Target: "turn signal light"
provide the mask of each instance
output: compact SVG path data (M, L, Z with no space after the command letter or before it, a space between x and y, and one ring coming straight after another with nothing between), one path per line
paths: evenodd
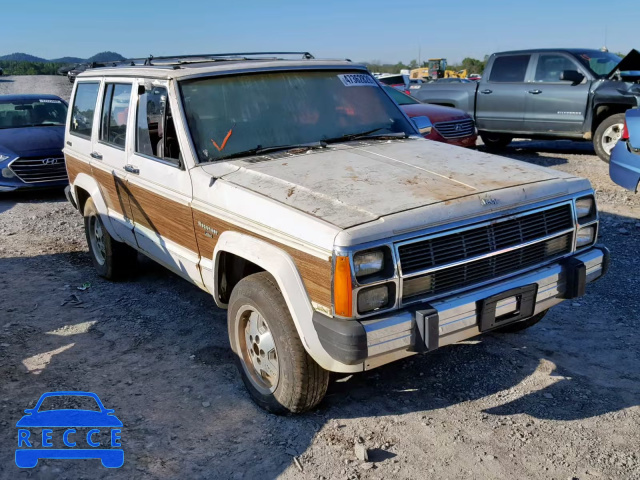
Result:
M334 306L335 314L344 317L351 317L353 305L352 298L352 289L350 265L349 257L345 256L338 256L336 259L334 273Z
M626 141L629 140L629 131L628 131L626 119L625 120L621 137L621 141L622 140Z

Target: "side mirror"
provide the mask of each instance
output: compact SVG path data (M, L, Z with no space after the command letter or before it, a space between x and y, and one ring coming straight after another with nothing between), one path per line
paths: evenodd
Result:
M575 70L563 70L560 76L560 81L568 81L574 84L578 84L582 82L585 76L579 72Z
M422 135L426 135L430 134L433 127L432 123L428 117L424 116L419 116L412 118L413 123Z

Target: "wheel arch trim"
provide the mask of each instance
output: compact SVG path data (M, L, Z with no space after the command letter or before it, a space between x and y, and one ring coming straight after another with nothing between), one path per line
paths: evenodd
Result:
M118 241L122 242L123 240L117 233L113 227L106 203L103 197L97 182L93 177L85 173L78 173L72 186L71 190L78 206L80 208L78 201L78 188L86 191L93 202L100 216L102 223L111 237ZM83 212L79 210L82 215Z

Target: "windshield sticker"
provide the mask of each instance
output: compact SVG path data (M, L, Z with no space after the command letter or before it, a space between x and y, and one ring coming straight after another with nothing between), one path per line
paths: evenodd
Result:
M63 103L59 100L49 99L39 99L38 102L41 103L51 103L58 104Z
M364 74L339 74L338 76L344 85L348 87L361 86L378 86L376 82L370 75Z
M230 129L225 137L222 142L221 146L220 146L212 139L210 139L213 144L215 147L219 152L223 150L232 134L232 129Z

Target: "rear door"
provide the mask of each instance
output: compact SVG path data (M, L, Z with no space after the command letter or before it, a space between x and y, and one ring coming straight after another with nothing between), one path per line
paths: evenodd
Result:
M585 120L590 86L587 74L574 58L567 54L559 52L547 52L534 55L532 74L527 85L525 123L525 128L529 131L538 133L565 134L570 133L580 134ZM584 78L581 83L574 85L570 82L560 80L560 75L565 70L575 70L583 74Z
M483 78L478 86L476 98L476 121L478 130L508 132L520 132L524 130L524 120L526 95L525 91L527 74L530 67L531 54L513 54L494 57L489 76Z
M133 229L132 213L130 208L128 191L126 183L127 175L125 168L127 164L127 129L132 117L131 102L133 87L132 79L122 78L123 79L110 78L102 83L100 98L99 119L99 130L97 135L94 139L92 151L90 155L93 176L99 184L104 199L107 206L113 227L124 241L132 246L136 245Z
M192 188L190 174L183 158L181 146L185 144L178 131L173 113L178 111L178 106L170 101L168 81L139 79L136 84L134 126L127 169L129 173L128 179L131 207L135 225L135 236L140 249L163 265L203 288L202 278L198 265L200 259L196 239L191 208Z

